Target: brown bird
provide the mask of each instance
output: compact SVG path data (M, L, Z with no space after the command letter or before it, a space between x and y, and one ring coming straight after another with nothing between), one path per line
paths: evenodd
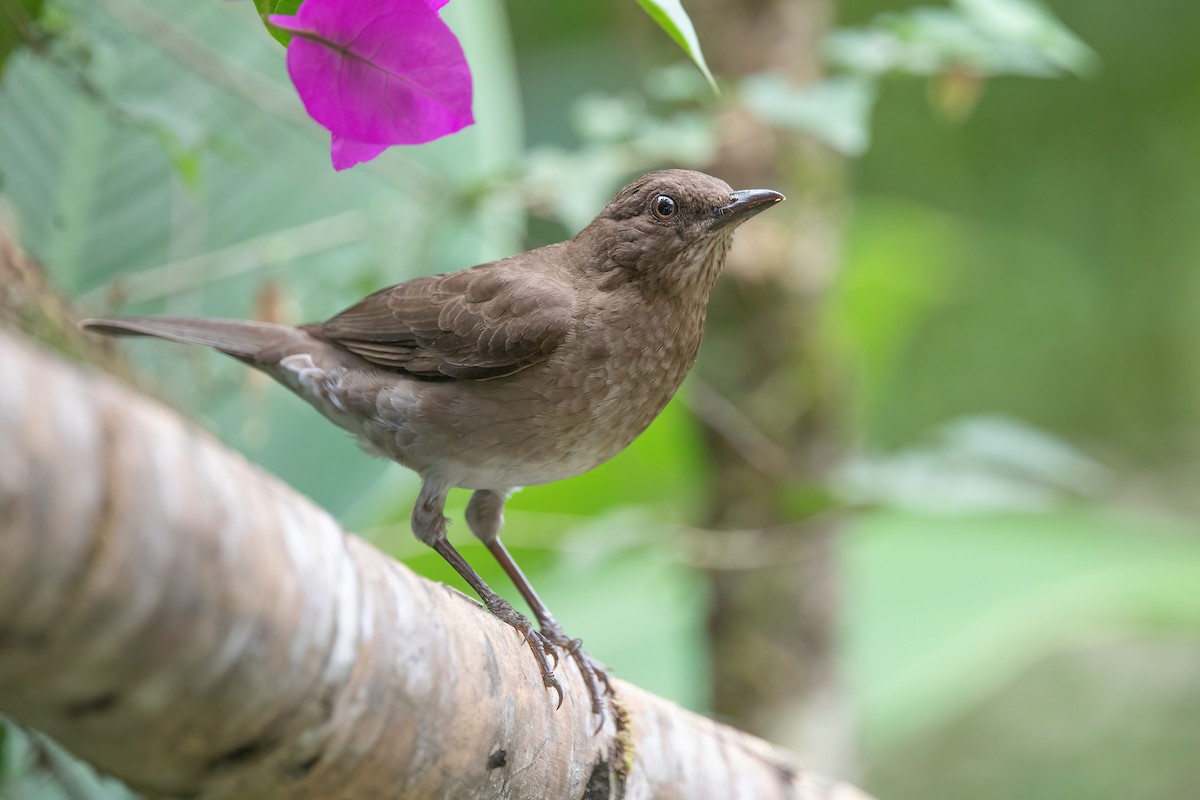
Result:
M325 322L294 327L253 321L172 317L87 319L80 326L88 330L115 335L144 335L214 348L269 374L355 436L370 451L417 471L423 483L412 514L413 534L437 551L476 591L490 612L519 631L535 656L544 684L564 696L555 674L557 645L572 657L587 682L593 710L603 725L607 672L565 634L500 540L503 505L513 489L576 476L614 457L642 433L672 397L697 358L710 292L739 224L784 198L770 190L733 191L724 181L695 171L669 170L649 174L624 187L588 226L570 240L457 272L416 279L378 291ZM482 580L448 540L444 507L449 489L473 489L465 514L470 531L485 544L519 590L538 621L538 630Z

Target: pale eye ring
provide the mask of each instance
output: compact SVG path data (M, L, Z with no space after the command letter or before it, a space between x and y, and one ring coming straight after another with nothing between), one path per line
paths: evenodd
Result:
M678 207L677 201L672 197L665 194L657 196L652 204L652 211L655 216L660 219L668 219L672 217L677 213Z

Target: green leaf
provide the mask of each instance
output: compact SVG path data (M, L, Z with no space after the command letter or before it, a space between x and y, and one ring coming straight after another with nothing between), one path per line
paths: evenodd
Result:
M834 77L803 87L793 87L781 76L771 73L761 73L747 77L741 88L745 105L765 121L777 126L810 134L844 155L857 156L865 152L869 144L869 116L875 100L876 82L855 76Z
M680 0L636 0L646 12L684 51L692 60L704 76L715 94L720 93L714 78L705 60L693 25Z
M38 20L42 13L45 0L0 0L0 76L3 76L5 63L14 51L29 44L30 38L39 38Z
M272 14L277 14L291 16L295 15L303 0L254 0L255 5L264 24L270 35L286 47L290 41L293 33L273 26L267 21L267 17Z
M956 0L955 4L966 18L979 29L987 31L997 38L1025 48L1037 54L1054 69L1084 77L1094 75L1099 67L1099 59L1096 53L1073 33L1044 6L1032 0Z
M1200 629L1200 549L1194 524L1079 506L1042 514L992 513L931 516L885 509L861 517L851 525L841 552L846 602L844 665L851 694L859 704L863 734L870 747L885 748L963 715L1046 657L1085 642L1130 634L1195 637Z
M1030 0L955 0L955 8L915 7L904 12L879 15L867 28L835 30L825 41L829 61L835 66L862 76L878 76L893 72L921 75L938 75L963 66L983 76L1012 75L1051 77L1068 73L1088 77L1098 69L1098 56L1045 8Z

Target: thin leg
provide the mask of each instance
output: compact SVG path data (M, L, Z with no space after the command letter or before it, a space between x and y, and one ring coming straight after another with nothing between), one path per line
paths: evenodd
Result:
M503 522L503 504L507 495L495 491L481 490L473 494L466 510L466 519L471 530L485 544L517 588L536 617L543 635L568 653L576 663L588 686L593 712L600 718L597 730L604 725L606 714L603 696L612 692L605 666L583 652L581 640L568 637L548 609L500 539L499 532Z
M427 482L423 485L412 515L412 526L415 535L441 555L480 597L488 611L502 621L516 629L529 646L537 662L545 686L554 690L557 695L557 706L561 707L564 697L562 685L554 674L557 657L551 639L544 634L534 630L529 620L493 591L461 555L450 543L446 535L446 522L443 512L447 489ZM550 664L550 657L554 657L555 665Z

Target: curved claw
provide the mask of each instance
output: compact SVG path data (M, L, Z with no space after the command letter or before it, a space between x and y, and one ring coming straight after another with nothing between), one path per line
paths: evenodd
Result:
M556 709L560 709L565 699L565 691L554 672L560 664L559 647L574 660L586 684L591 704L591 711L597 718L597 726L592 735L599 733L606 723L608 716L604 698L613 694L613 688L604 665L588 656L583 650L581 639L569 639L552 619L541 619L542 627L540 631L534 629L528 618L513 609L505 600L493 595L486 603L488 610L494 615L514 628L525 640L534 656L546 688L553 689L557 696Z
M588 695L592 700L592 713L601 718L596 729L597 733L603 727L607 716L604 699L607 695L612 693L612 687L604 670L584 652L578 648L571 654L583 677L583 681L588 685ZM600 688L603 683L605 688Z
M541 633L534 631L530 628L526 635L526 640L530 647L538 664L545 686L554 690L557 695L556 709L561 707L564 700L564 689L554 672L559 663L558 657L549 641ZM554 664L550 664L546 654L553 656Z
M543 671L542 675L544 687L555 690L557 695L556 710L562 707L565 696L563 687L552 669L551 671Z
M559 647L574 660L587 687L592 712L597 718L597 726L593 734L598 733L604 726L608 718L606 704L604 698L613 694L613 688L604 665L588 656L583 650L581 639L569 639L553 619L548 620L542 619L541 635Z
M559 664L559 657L551 639L541 632L534 629L532 623L523 615L516 611L505 601L495 596L487 605L488 610L499 619L514 628L519 635L525 640L535 658L545 686L554 690L557 695L556 708L560 708L565 698L563 687L554 673ZM553 666L550 662L549 657L553 657Z
M559 657L557 651L549 640L543 637L542 642L542 646L545 653L553 658L553 669L557 669L560 663Z

